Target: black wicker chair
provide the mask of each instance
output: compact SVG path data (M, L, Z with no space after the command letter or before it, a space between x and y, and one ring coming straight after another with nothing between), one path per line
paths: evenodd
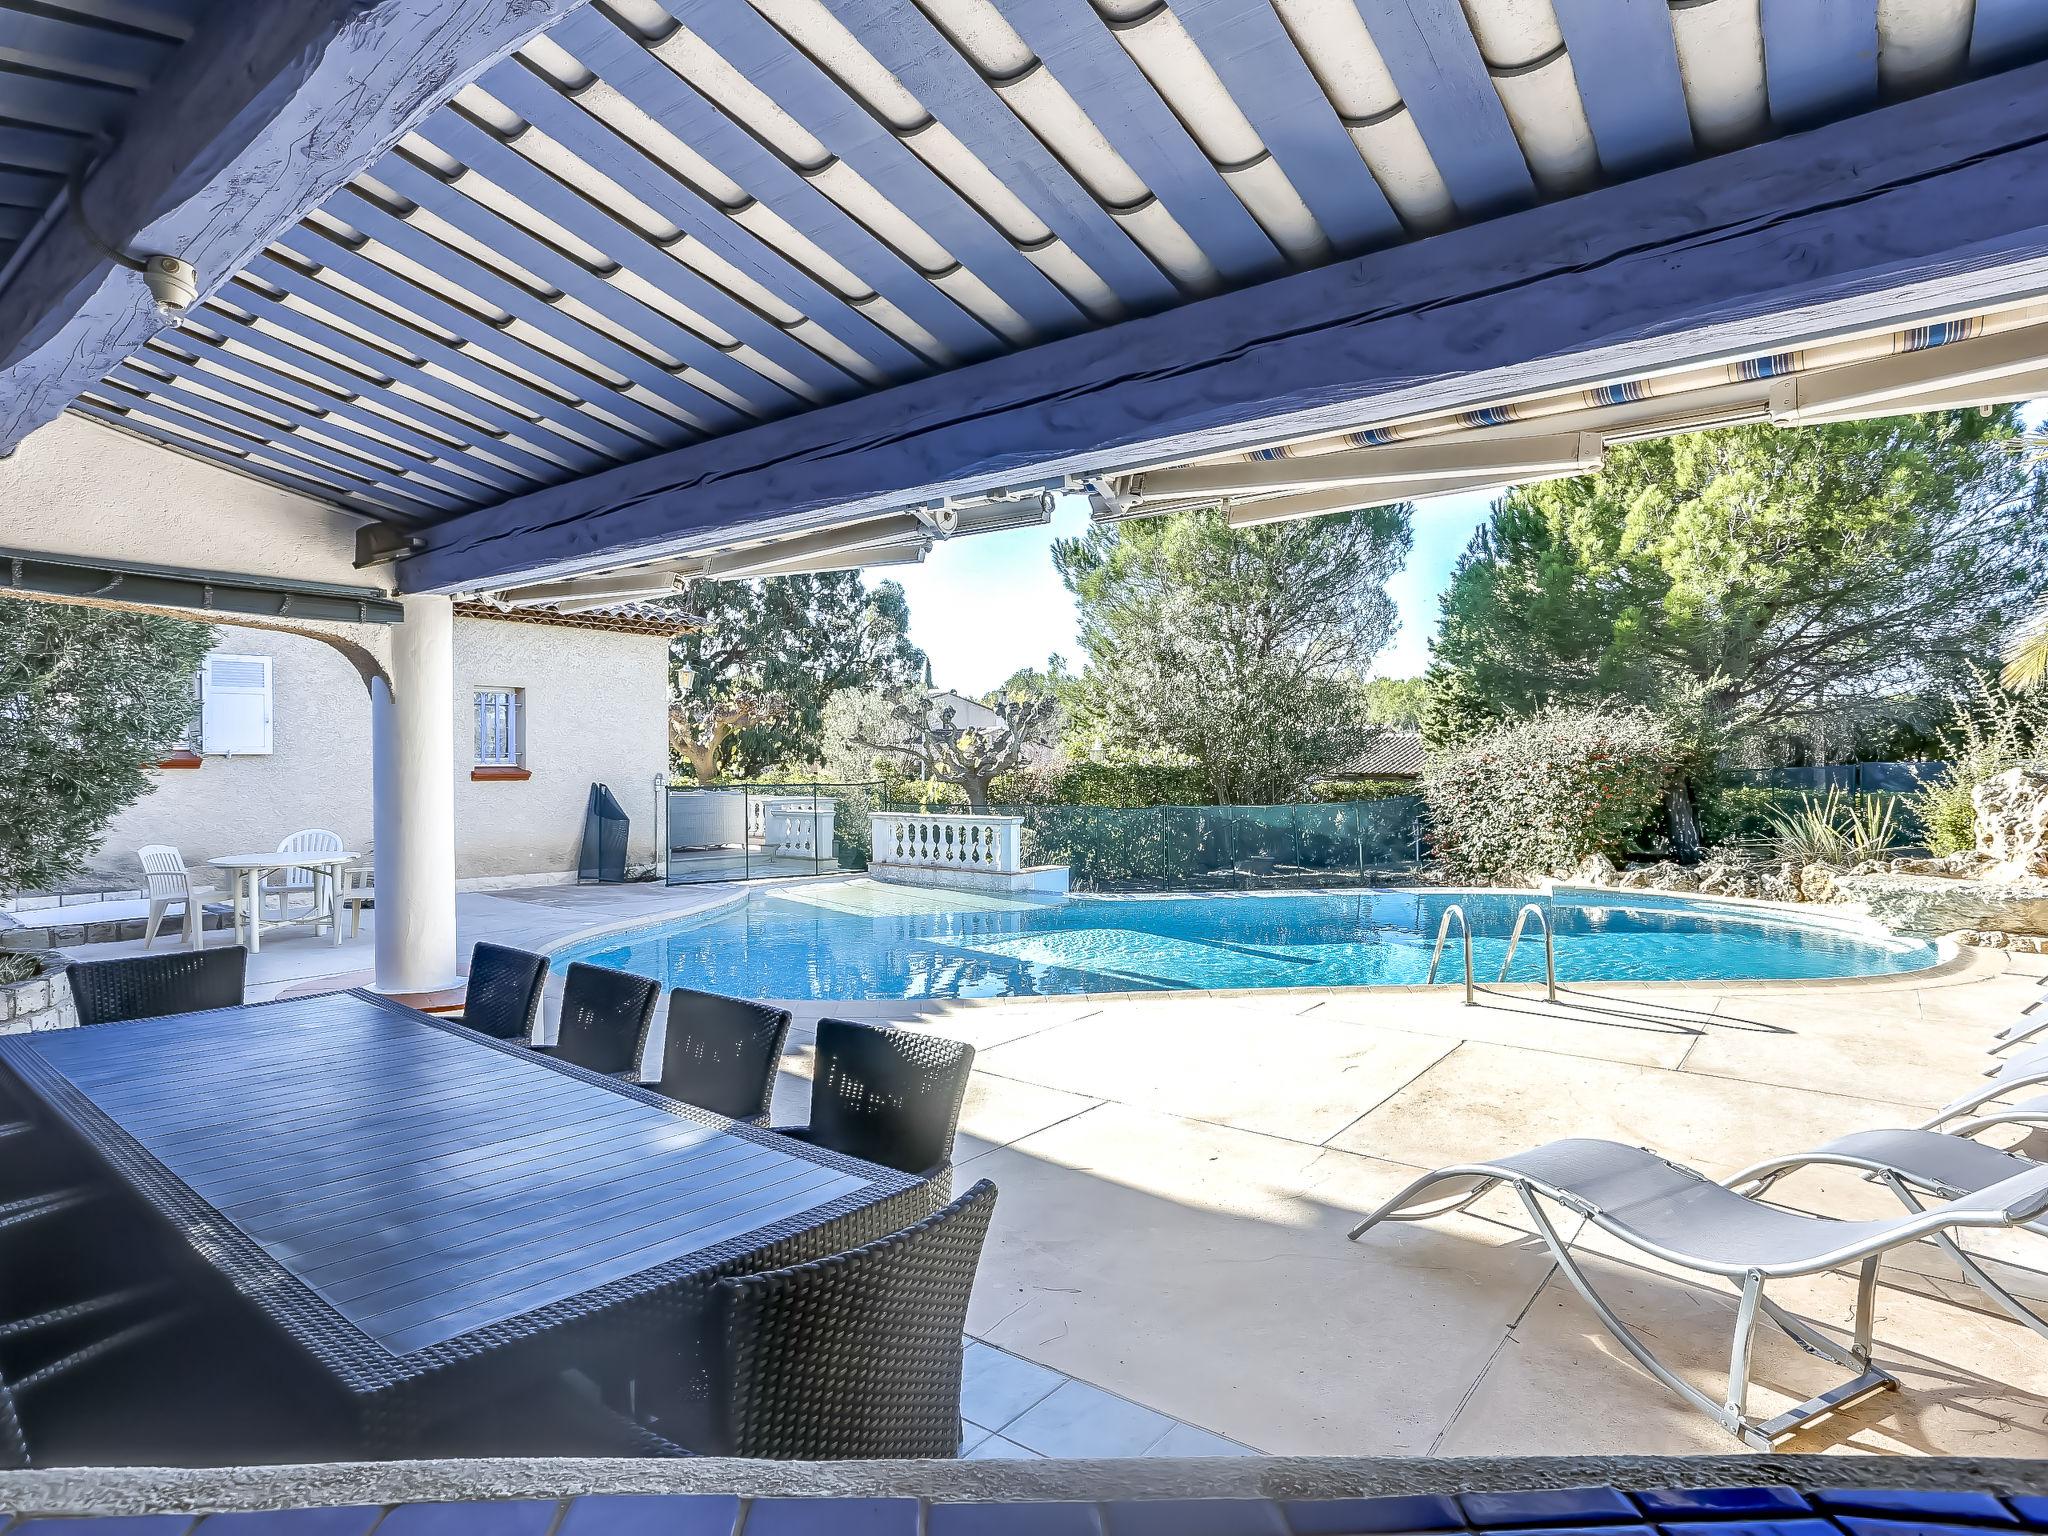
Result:
M104 1415L88 1405L56 1406L39 1422L39 1401L68 1376L85 1373L166 1326L167 1315L146 1309L147 1298L161 1294L161 1287L138 1286L0 1322L0 1470L19 1470L50 1464L43 1446L43 1430L54 1429L61 1440L76 1440L80 1430Z
M564 1061L593 1071L621 1077L637 1077L660 994L659 982L625 972L573 961L567 968L557 1039L552 1046L538 1047Z
M862 1247L789 1268L722 1279L713 1289L707 1327L709 1368L684 1391L656 1392L641 1413L657 1434L698 1454L793 1460L944 1458L956 1455L961 1436L960 1401L965 1316L997 1191L986 1179L917 1224Z
M775 1077L791 1023L791 1013L762 1004L679 987L670 996L658 1091L669 1097L739 1121L764 1125L769 1109Z
M936 1178L947 1170L975 1052L972 1046L952 1039L826 1017L819 1021L809 1126L775 1128L783 1134L926 1178Z
M144 955L108 960L75 962L67 968L80 1025L97 1025L242 1005L248 952L241 945L221 948Z
M595 1385L575 1371L568 1371L500 1397L458 1417L432 1425L420 1435L418 1455L443 1458L628 1457L648 1458L685 1457L693 1454L604 1402Z
M544 955L480 941L473 946L463 1008L457 1018L465 1027L487 1036L522 1043L531 1043L546 983L549 962Z

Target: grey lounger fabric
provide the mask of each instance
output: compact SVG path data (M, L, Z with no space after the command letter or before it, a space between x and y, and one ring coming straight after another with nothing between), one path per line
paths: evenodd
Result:
M2048 1166L2025 1164L2009 1177L1936 1206L1877 1221L1842 1221L1779 1209L1738 1193L1651 1152L1611 1141L1575 1137L1506 1157L1446 1167L1418 1179L1352 1230L1354 1240L1383 1221L1425 1219L1462 1210L1499 1184L1513 1187L1560 1268L1621 1344L1654 1376L1753 1448L1769 1449L1807 1422L1897 1384L1871 1362L1871 1320L1878 1266L1885 1253L1920 1240L1972 1227L2001 1228L2035 1222L2048 1213ZM1546 1201L1579 1215L1633 1248L1681 1267L1741 1282L1726 1401L1719 1403L1668 1368L1593 1288L1549 1217ZM1847 1381L1767 1421L1747 1412L1751 1339L1760 1316L1767 1317L1805 1349L1859 1373ZM1854 1262L1861 1265L1852 1343L1846 1348L1776 1305L1762 1293L1766 1280L1819 1273Z

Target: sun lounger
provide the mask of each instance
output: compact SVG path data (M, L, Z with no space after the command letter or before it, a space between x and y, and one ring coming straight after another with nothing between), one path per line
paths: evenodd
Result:
M1898 1384L1871 1361L1872 1313L1878 1270L1883 1254L1928 1237L1968 1228L2005 1228L2036 1222L2048 1214L2048 1166L2027 1165L2006 1179L1932 1207L1877 1221L1842 1221L1786 1211L1745 1196L1643 1149L1603 1140L1569 1138L1511 1156L1442 1168L1414 1182L1351 1231L1353 1241L1384 1220L1421 1220L1462 1210L1498 1184L1513 1187L1562 1272L1631 1355L1654 1376L1753 1448L1769 1449L1808 1422ZM1595 1290L1551 1220L1545 1201L1583 1217L1638 1252L1695 1272L1736 1281L1741 1287L1725 1401L1718 1402L1667 1367ZM1747 1408L1752 1338L1761 1313L1806 1350L1859 1374L1767 1421L1751 1416ZM1853 1263L1860 1265L1852 1342L1845 1347L1781 1308L1762 1293L1768 1280L1817 1274Z
M1942 1129L1990 1103L2007 1097L2024 1088L2048 1084L2048 1046L2040 1046L1998 1063L1986 1070L1987 1083L1952 1100L1917 1128L1925 1130ZM1986 1117L1982 1123L2012 1119L2009 1114Z
M1968 1139L1965 1134L1912 1129L1883 1129L1853 1133L1808 1151L1767 1159L1727 1179L1729 1189L1759 1198L1786 1174L1808 1167L1833 1166L1859 1170L1887 1185L1910 1212L1923 1211L1922 1195L1952 1202L2048 1165ZM2015 1320L2048 1337L2048 1323L2002 1286L1944 1230L1927 1236L1956 1263L1966 1279ZM2018 1224L2048 1237L2048 1221L2030 1220Z

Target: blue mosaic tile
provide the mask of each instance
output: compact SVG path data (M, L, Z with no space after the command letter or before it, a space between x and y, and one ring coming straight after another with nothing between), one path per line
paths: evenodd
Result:
M366 1536L383 1516L382 1506L357 1506L229 1513L206 1516L195 1536Z
M1842 1513L1834 1517L1840 1527L1855 1536L1981 1536L1986 1529L1983 1525L1946 1522L1936 1519L1921 1519L1913 1518L1885 1519Z
M1660 1523L1658 1529L1666 1536L1839 1536L1839 1528L1830 1520L1814 1514L1779 1520L1767 1519L1745 1519Z
M1020 1502L935 1504L927 1509L926 1536L1102 1536L1102 1520L1094 1503Z
M9 1536L181 1536L192 1528L195 1517L187 1514L101 1517L28 1518L9 1530Z
M1448 1496L1414 1495L1376 1498L1282 1502L1281 1509L1290 1530L1297 1536L1376 1536L1380 1533L1448 1531L1465 1529L1465 1519Z
M1604 1486L1566 1489L1537 1489L1495 1493L1465 1493L1458 1498L1471 1525L1481 1527L1513 1525L1530 1526L1556 1526L1639 1522L1641 1517L1634 1505L1616 1490Z
M556 1536L729 1536L739 1522L740 1500L735 1496L699 1495L587 1495L571 1500Z
M1106 1536L1290 1536L1278 1505L1260 1498L1217 1498L1195 1500L1158 1499L1109 1502L1101 1506Z
M1981 1492L1838 1489L1822 1489L1813 1494L1814 1503L1829 1511L1904 1518L1930 1517L1937 1520L2012 1526L2018 1523L2014 1515L1995 1497Z
M746 1536L917 1536L920 1504L912 1499L830 1499L772 1498L752 1500L744 1525Z
M1803 1496L1795 1490L1779 1487L1684 1489L1633 1491L1629 1496L1645 1512L1654 1516L1671 1516L1703 1518L1773 1513L1806 1514L1811 1507Z
M2048 1496L2032 1495L2013 1495L2004 1500L2018 1513L2021 1520L2029 1527L2048 1528Z
M378 1530L378 1536L547 1536L556 1518L559 1506L555 1500L497 1500L453 1503L407 1504L393 1507Z

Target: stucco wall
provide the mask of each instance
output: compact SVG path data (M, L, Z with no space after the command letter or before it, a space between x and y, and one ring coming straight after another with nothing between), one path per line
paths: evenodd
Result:
M319 640L223 625L217 629L217 651L272 657L272 754L240 757L205 756L197 769L157 770L154 790L113 819L93 867L126 876L136 872L135 849L147 843L166 843L180 848L189 867L221 854L271 849L292 832L311 827L333 829L350 848L363 849L371 837L370 710L366 686L344 656Z
M354 531L364 520L79 417L65 415L27 436L13 455L0 460L0 548L359 586L390 586L390 569L359 571L353 567Z
M462 618L454 625L457 880L517 883L516 878L557 876L575 870L590 783L608 782L632 820L631 861L647 862L655 853L656 777L666 769L666 640L661 637ZM388 588L390 568L359 572L352 564L355 517L77 417L65 416L34 432L0 466L0 548ZM129 877L136 847L156 841L180 847L190 865L225 852L268 849L294 830L326 826L357 848L371 841L371 720L365 683L341 653L315 639L236 626L220 626L222 650L273 657L273 753L267 757L207 758L198 770L160 770L153 791L113 820L93 867ZM526 690L528 781L473 783L473 691L485 685ZM389 652L384 625L311 625L355 645L380 664Z
M458 617L455 623L456 735L456 823L459 878L469 880L566 873L576 868L591 782L606 782L631 820L628 862L650 862L655 853L656 777L666 770L667 642L664 638ZM474 761L473 693L479 688L524 689L525 762L533 777L523 782L474 782L467 776Z

